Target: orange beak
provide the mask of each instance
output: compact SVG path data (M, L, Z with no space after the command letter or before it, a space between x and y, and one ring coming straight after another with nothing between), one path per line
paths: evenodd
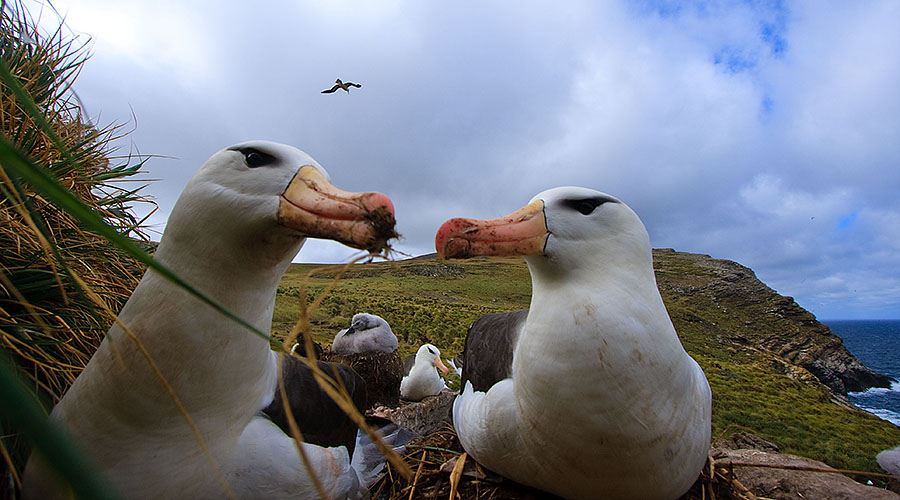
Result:
M475 256L486 256L537 255L542 254L549 233L547 229L542 200L537 200L505 217L491 220L481 220L457 218L446 221L439 229L436 235L435 245L439 257L443 260L454 258L467 258Z
M436 357L434 362L434 366L444 374L448 374L449 370L448 369L444 364L439 356L437 357Z
M351 247L377 252L386 247L389 239L396 237L393 203L385 194L375 192L355 193L341 190L332 185L315 167L309 165L301 167L281 196L278 212L278 223L296 230L311 238L333 239Z

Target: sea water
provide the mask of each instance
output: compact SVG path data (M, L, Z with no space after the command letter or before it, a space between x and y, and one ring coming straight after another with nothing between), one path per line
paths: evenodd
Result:
M837 335L843 339L845 347L864 364L875 371L895 379L890 388L872 388L863 392L849 393L848 396L851 402L858 407L900 426L900 372L900 320L833 320L823 322Z

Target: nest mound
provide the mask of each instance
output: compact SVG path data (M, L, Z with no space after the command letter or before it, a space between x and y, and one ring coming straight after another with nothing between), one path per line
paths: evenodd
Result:
M356 354L338 354L326 347L319 357L322 361L339 362L348 365L365 380L368 395L365 409L369 409L380 405L393 407L398 405L400 400L399 388L402 377L402 362L398 351L388 353L375 351Z

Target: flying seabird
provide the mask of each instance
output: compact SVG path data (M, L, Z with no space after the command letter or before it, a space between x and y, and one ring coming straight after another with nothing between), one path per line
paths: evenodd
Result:
M339 332L335 337L332 344L332 351L339 354L356 354L373 351L377 351L389 353L398 350L398 339L384 319L376 315L364 313L358 313L353 316L350 327Z
M436 234L436 250L442 259L492 255L525 255L534 288L529 312L492 319L498 324L496 345L491 340L492 331L470 330L463 358L464 389L454 402L453 423L463 448L482 465L518 482L571 499L679 498L694 483L707 457L710 440L711 392L701 368L682 348L656 286L649 237L638 216L620 200L603 193L579 187L563 187L541 192L525 207L504 218L487 221L451 219Z
M344 82L340 79L336 79L336 84L330 89L323 90L321 93L326 94L333 93L339 89L341 89L348 93L351 87L361 88L361 85L356 83L350 82Z
M352 460L345 447L329 448L297 443L259 412L271 402L276 391L277 359L267 342L151 269L147 271L89 363L51 413L50 419L64 428L109 484L124 498L292 498L316 496L316 490L296 448L301 445L325 493L332 498L362 497L384 463L374 459L371 443L356 447ZM213 155L194 175L175 204L154 259L260 331L270 332L277 285L307 237L331 239L362 250L379 251L393 235L393 205L382 193L350 193L333 187L324 168L297 148L265 141L253 141L229 147ZM37 453L26 464L24 498L68 498L67 486L61 485Z
M440 351L431 344L425 344L420 347L415 355L408 358L404 364L404 376L401 381L400 388L400 396L404 399L411 401L420 401L426 397L435 395L441 392L446 386L444 380L437 372L439 368L445 375L449 371L440 358Z

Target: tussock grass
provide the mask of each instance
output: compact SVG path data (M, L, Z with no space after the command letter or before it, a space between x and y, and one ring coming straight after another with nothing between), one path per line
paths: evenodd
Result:
M111 317L103 310L119 310L143 272L143 265L68 213L8 168L14 159L5 155L0 163L0 342L19 379L26 383L34 397L47 409L59 400L93 354L109 326ZM6 145L28 159L33 167L42 169L121 234L137 241L149 241L132 209L134 204L147 202L140 193L143 185L132 180L143 164L132 157L118 157L111 144L123 135L119 127L96 128L83 116L71 87L86 59L85 47L63 36L60 30L47 35L38 31L29 14L20 3L5 3L0 18L0 56L6 73L0 88L0 136ZM5 470L9 466L17 483L28 448L6 420L0 422ZM86 285L95 293L93 299L83 292Z
M53 403L57 401L93 353L109 325L109 319L81 292L72 277L77 275L102 298L106 307L117 311L130 294L144 269L136 261L2 168L0 171L0 266L3 293L0 303L0 336L3 346L14 354L22 374ZM123 234L142 241L148 241L130 207L135 203L147 201L139 195L140 187L121 183L138 173L142 163L130 164L132 158L116 158L110 143L118 138L119 128L97 129L85 120L69 89L85 59L83 49L64 39L58 31L45 39L20 13L10 8L3 11L0 33L3 60L22 87L32 97L67 149L61 152L4 84L0 90L0 133L15 146Z

